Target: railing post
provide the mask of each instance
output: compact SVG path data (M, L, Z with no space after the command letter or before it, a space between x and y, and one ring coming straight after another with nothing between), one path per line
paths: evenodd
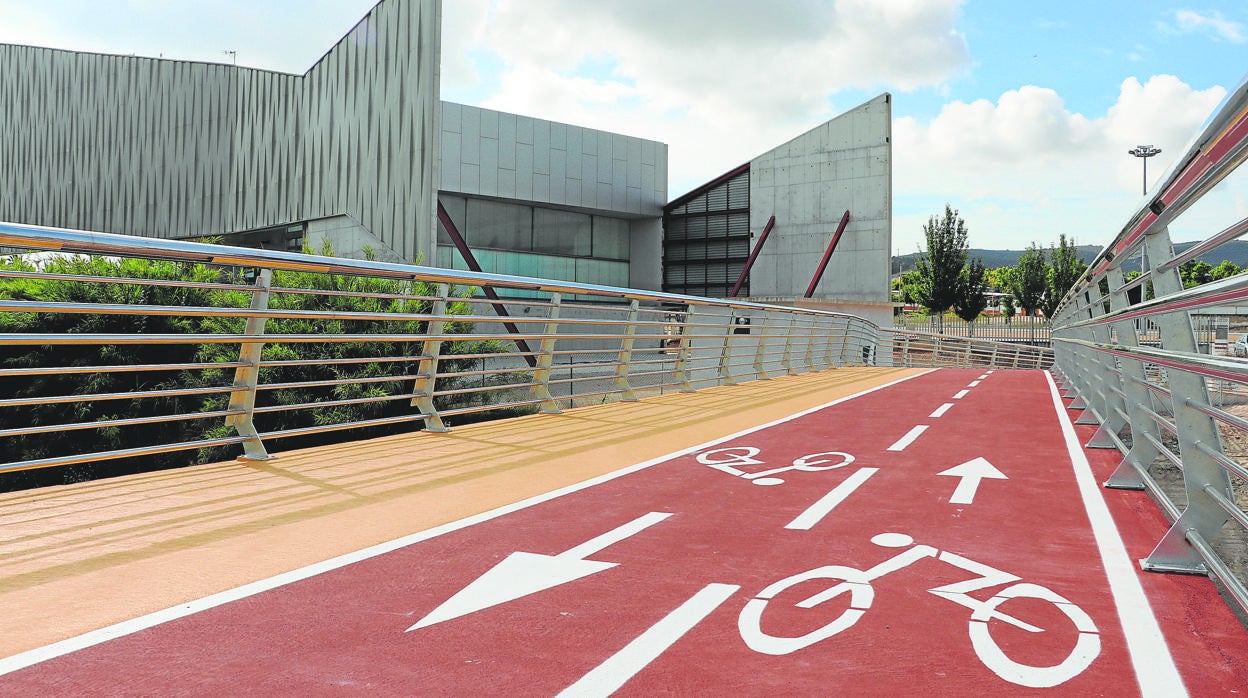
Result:
M763 311L763 322L759 330L753 367L757 380L769 380L770 376L766 369L766 348L771 317L770 316L770 311Z
M796 321L796 316L790 312L789 315L787 328L785 332L785 341L783 354L781 363L787 374L791 375L795 373L792 363L792 345Z
M824 334L823 369L835 367L833 358L834 336L836 321L836 317L828 317L820 319L826 322L826 326L821 328Z
M691 382L689 363L692 352L692 334L691 330L695 315L694 306L690 305L686 313L678 350L678 356L675 367L675 371L680 387L680 392L695 392Z
M805 318L808 320L808 335L806 352L805 357L806 370L809 372L815 370L815 354L816 324L819 317L812 315Z
M733 342L736 332L736 311L729 305L726 327L726 331L721 348L721 354L718 369L718 378L721 384L728 385L736 385L736 380L731 374L731 363Z
M1208 405L1207 386L1203 376L1180 370L1169 370L1169 377L1173 412L1177 428L1184 483L1187 495L1187 507L1150 555L1140 564L1147 570L1203 573L1207 571L1202 557L1186 539L1190 532L1212 541L1229 518L1228 514L1206 490L1212 490L1234 502L1228 473L1218 462L1200 448L1201 443L1219 453L1223 450L1216 424L1212 417L1190 406L1189 401ZM1184 312L1158 314L1154 317L1159 330L1162 348L1192 354L1197 353L1198 347L1189 314ZM1173 258L1173 249L1167 227L1146 235L1146 245L1153 264ZM1177 266L1160 273L1154 265L1152 280L1158 298L1181 292L1182 284Z
M1122 388L1127 397L1126 405L1133 444L1118 466L1105 483L1108 488L1141 490L1145 488L1143 473L1161 453L1152 443L1160 440L1159 427L1144 410L1146 403L1151 404L1149 389L1142 383L1147 380L1143 360L1125 359L1121 362ZM1116 266L1108 272L1110 291L1111 312L1125 309L1129 304L1126 294L1121 291L1124 282L1120 267ZM1117 336L1117 344L1129 347L1139 347L1139 338L1136 323L1133 319L1112 323L1112 328Z
M844 324L844 330L841 336L841 349L839 365L844 366L850 364L848 359L851 335L850 326L850 320L845 317Z
M267 318L252 315L248 317L244 333L250 337L256 337L258 341L249 341L241 343L239 362L244 365L237 367L229 400L229 411L241 410L242 414L232 414L226 418L226 424L233 427L243 439L244 454L240 459L261 461L273 458L267 453L253 421L261 358L264 344L259 338L265 334ZM273 270L265 268L259 270L254 283L254 290L249 308L253 311L263 311L268 309Z
M554 351L557 340L559 311L561 304L561 294L555 291L550 300L549 306L548 322L544 324L543 336L538 352L538 358L534 374L534 385L531 389L540 402L539 407L540 412L550 414L557 414L561 412L550 391L550 379L552 370Z
M637 397L628 380L635 339L636 329L639 313L639 300L633 299L629 305L628 324L621 345L615 372L614 385L615 389L621 393L623 401L637 401Z
M908 368L914 367L912 365L910 351L910 336L908 332L905 336L903 343L903 367Z
M450 289L449 284L442 283L438 285L437 297L431 307L430 314L434 317L428 321L426 334L429 338L425 340L414 383L411 404L423 415L424 429L431 432L442 433L449 432L434 405L433 401L442 340L438 338L444 335Z

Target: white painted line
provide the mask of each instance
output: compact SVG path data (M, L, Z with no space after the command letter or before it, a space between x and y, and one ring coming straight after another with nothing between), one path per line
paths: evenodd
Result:
M605 661L572 685L560 692L558 696L571 698L610 696L741 588L737 585L712 583L708 585Z
M784 528L793 530L809 530L820 521L880 469L877 468L861 468L855 472L804 511Z
M45 646L0 659L0 676L48 660L168 622L340 568L536 505L634 473L655 465L766 429L922 376L937 369L925 371L870 388L776 420L661 456L537 496L334 558L112 625Z
M954 406L953 403L945 403L928 416L931 418L939 418L943 416L946 412Z
M988 375L995 373L995 370L990 370L986 371L987 376Z
M1058 415L1075 476L1107 577L1142 695L1148 697L1187 696L1187 692L1139 579L1136 568L1129 556L1084 452L1051 374L1046 373L1054 408Z
M978 380L983 380L987 378L989 374L987 372L986 374L980 375L978 378Z
M980 381L978 380L970 382L968 386L970 388L977 387L980 383Z
M953 399L961 399L967 395L970 391L965 389L960 391L953 396Z
M651 512L619 527L583 543L559 555L561 557L573 559L583 559L632 536L647 528L656 524L672 516L672 513L658 512Z
M902 451L914 442L928 427L928 425L918 425L910 430L907 434L885 450L892 451Z

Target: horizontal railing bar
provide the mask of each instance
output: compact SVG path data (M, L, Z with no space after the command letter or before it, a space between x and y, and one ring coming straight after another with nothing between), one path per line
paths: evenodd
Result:
M9 377L47 375L93 374L129 372L143 372L222 369L237 368L246 365L239 362L209 362L205 363L143 364L130 365L74 366L28 368L10 368L0 369L0 377ZM0 333L0 341L4 335Z
M348 429L360 429L378 426L383 426L423 419L426 415L418 414L412 414L378 419L304 427L280 431L266 432L259 434L262 439L294 437Z
M1245 218L1179 254L1173 258L1158 265L1158 270L1164 272L1179 266L1188 261L1198 258L1228 242L1242 237L1248 230L1248 218Z
M392 382L408 382L421 377L412 373L412 375L360 377L353 377L321 380L266 384L262 383L257 385L255 389L270 391L303 388L328 387L347 384L366 384Z
M520 389L529 388L540 385L540 383L532 382L525 382L523 383L512 383L501 386L471 386L457 389L437 390L432 393L433 397L440 397L450 395L468 394L498 390ZM445 411L439 411L440 414L445 414Z
M437 412L444 417L472 413L490 411L540 404L546 400L543 398L492 404L486 405L477 405L441 410Z
M218 446L238 445L245 440L240 436L235 436L196 441L150 446L48 458L4 464L0 465L0 473L78 464L82 463L150 455Z
M286 412L299 410L373 403L378 402L404 400L410 400L413 396L409 394L398 394L392 395L374 396L318 402L283 405L276 405L254 408L253 413L265 413Z
M62 404L78 402L88 402L130 399L172 397L210 393L227 393L237 389L232 386L213 386L147 391L137 391L121 393L103 393L79 395L45 396L26 398L13 398L0 400L0 408L22 406L52 404Z
M1248 484L1248 469L1227 456L1219 450L1211 447L1203 442L1196 442L1196 447L1219 463L1222 467L1239 478L1246 484ZM1240 521L1248 528L1248 519Z
M1241 383L1248 382L1248 362L1202 355L1187 354L1148 347L1105 344L1070 338L1060 338L1055 341L1081 346L1120 357L1144 361L1164 367L1218 379Z
M286 360L260 360L260 367L285 367L314 365L318 366L331 365L352 365L376 363L395 363L414 362L432 358L425 355L413 355L409 356L375 357L340 358L334 359L308 359ZM458 358L458 355L443 355L443 359Z
M276 334L262 335L186 334L6 334L0 333L0 343L14 345L83 345L116 344L138 345L147 344L229 344L252 343L280 344L289 343L395 343L435 340L446 342L470 342L488 340L513 341L519 339L541 339L542 335L514 335L503 333L440 335L410 334L360 334L338 335ZM586 334L559 334L559 339L598 340L619 342L622 335Z
M239 291L249 293L254 291L254 286L241 284L202 282L116 276L102 276L8 270L0 270L0 278L7 278L41 280L52 280L85 283L100 283L124 285L156 286L174 288L185 288L207 290Z
M1217 578L1239 606L1242 613L1248 614L1248 588L1237 578L1233 572L1220 558L1199 532L1193 529L1187 529L1185 533L1185 538L1199 553L1210 573Z
M223 411L204 412L129 418L62 424L32 426L12 429L0 430L0 437L5 437L78 430L105 428L201 419L222 418L244 413L240 410L221 410Z

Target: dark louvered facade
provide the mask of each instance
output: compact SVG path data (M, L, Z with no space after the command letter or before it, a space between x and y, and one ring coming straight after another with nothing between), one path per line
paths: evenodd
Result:
M727 297L744 266L750 251L750 173L748 165L737 169L714 181L668 204L664 209L663 290L668 292L709 297ZM737 295L749 296L748 279Z

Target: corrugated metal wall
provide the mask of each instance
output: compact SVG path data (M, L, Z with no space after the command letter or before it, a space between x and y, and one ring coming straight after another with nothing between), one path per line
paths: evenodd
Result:
M437 140L440 0L384 0L303 76L218 65L0 45L0 220L159 237L181 237L238 231L334 215L350 215L409 260L421 252L432 257Z

